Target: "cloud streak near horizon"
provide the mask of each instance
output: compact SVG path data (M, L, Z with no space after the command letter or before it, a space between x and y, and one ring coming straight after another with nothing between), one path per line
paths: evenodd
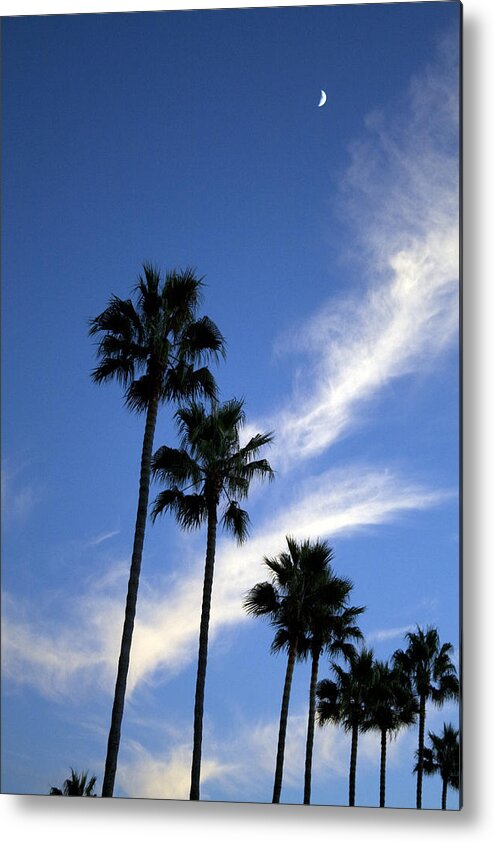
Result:
M264 555L276 555L285 545L285 536L290 533L299 539L309 534L329 537L349 535L356 529L382 524L397 518L400 514L442 504L451 498L450 492L434 491L408 483L391 473L359 468L352 476L348 471L328 471L310 484L311 491L269 518L252 539L241 547L225 537L218 542L210 634L212 644L221 628L248 620L242 606L243 595L259 578L262 572L260 563ZM90 580L87 590L76 597L69 621L39 620L6 596L4 608L3 658L5 675L18 682L32 684L48 697L59 697L94 690L95 684L108 693L111 688L121 629L121 577L109 572L104 586L94 589ZM201 551L193 554L193 573L172 581L164 580L160 588L141 586L128 684L128 695L141 683L163 678L163 669L169 679L188 666L195 657L202 589L203 560ZM117 573L125 569L119 561Z

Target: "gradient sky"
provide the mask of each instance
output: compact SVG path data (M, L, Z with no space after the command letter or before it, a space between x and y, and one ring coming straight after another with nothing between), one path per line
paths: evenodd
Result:
M272 633L267 623L245 617L241 597L264 576L261 557L282 551L285 535L328 539L335 552L335 571L354 580L353 602L367 607L360 625L379 658L389 657L416 625L437 624L442 640L459 647L458 390L458 3L429 2L357 6L13 18L3 20L3 419L2 468L3 722L2 791L41 794L63 781L71 765L102 777L133 532L143 421L125 411L118 385L93 386L94 344L87 336L87 320L104 308L111 293L127 297L145 259L166 268L194 265L206 281L203 311L216 321L228 340L228 357L216 370L222 397L245 396L249 431L276 431L269 458L278 475L274 484L254 489L248 504L252 538L240 549L226 536L218 543L206 692L201 796L217 800L270 801L285 658L268 654ZM147 530L116 789L120 796L188 797L194 690L205 534L182 535L168 515ZM312 803L343 804L347 802L349 738L337 729L316 730ZM309 668L299 664L293 683L282 801L301 803ZM387 805L413 807L415 802L413 758L417 735L413 727L389 746ZM356 802L378 804L379 738L367 735L360 743ZM155 445L176 442L171 407L162 408ZM459 717L456 705L427 713L429 729ZM424 781L424 807L440 805L440 780ZM328 92L327 105L317 108L321 88Z

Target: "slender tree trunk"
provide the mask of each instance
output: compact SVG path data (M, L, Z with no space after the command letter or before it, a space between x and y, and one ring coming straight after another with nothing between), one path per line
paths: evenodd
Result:
M280 799L282 782L285 744L288 714L291 686L294 668L297 652L297 646L295 642L290 643L286 673L283 693L280 719L278 743L275 776L272 803L279 803Z
M417 773L416 796L416 805L417 809L421 809L422 803L422 791L423 769L423 755L425 731L426 705L426 701L424 696L420 696L419 717L419 736L417 760Z
M208 521L207 542L200 627L197 675L195 696L193 750L191 774L190 800L200 800L200 781L204 700L208 647L208 638L216 543L217 519L217 503L208 504Z
M311 790L311 777L314 735L316 703L316 691L318 675L318 667L320 655L320 650L318 647L313 650L312 655L311 677L310 682L309 705L308 723L306 745L305 773L304 794L304 804L310 804Z
M385 729L381 729L381 752L380 775L380 807L385 807L385 798L386 776L386 752L387 748L386 741L387 734Z
M442 779L442 789L441 808L442 810L446 810L447 791L448 781L446 777L445 777L443 778Z
M350 764L349 785L349 806L355 806L355 795L356 773L357 758L358 738L358 725L354 724L352 727L351 750Z
M141 458L139 492L133 547L121 644L108 742L104 778L102 788L102 797L112 797L116 773L126 689L135 616L148 506L151 462L158 407L158 394L156 393L150 403L147 411Z

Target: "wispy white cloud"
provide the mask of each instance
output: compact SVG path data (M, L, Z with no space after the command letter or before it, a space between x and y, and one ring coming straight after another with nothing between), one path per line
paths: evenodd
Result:
M406 633L414 630L415 626L411 625L407 625L405 626L373 630L366 634L366 641L369 643L380 642L403 637Z
M367 118L365 138L351 148L351 163L343 183L344 209L355 225L353 237L363 282L346 297L330 301L312 319L278 340L277 349L306 355L289 402L272 416L257 422L245 432L249 435L255 428L276 430L275 463L285 469L297 462L320 453L363 422L365 408L369 401L379 397L384 387L396 378L428 369L458 335L459 225L458 136L458 96L454 44L441 45L441 61L413 82L406 102L390 116L376 113Z
M222 730L207 726L203 742L203 771L201 775L201 793L203 798L209 798L210 783L221 786L223 800L271 801L279 726L278 715L274 711L272 717L254 721L245 716L235 719L234 725ZM151 752L135 741L125 741L122 760L119 765L119 781L126 794L132 797L187 798L190 784L191 744L176 734L163 734L163 728L156 728L155 749ZM328 725L316 728L313 756L313 790L316 783L324 781L325 796L321 803L331 803L332 784L349 779L350 736L339 727ZM300 705L289 713L284 759L282 799L302 800L307 728L307 708ZM367 771L375 775L377 800L379 784L380 735L374 732L359 735L358 764L358 777ZM416 729L400 732L388 742L387 759L388 771L392 771L407 763L411 766L416 740Z
M310 483L309 488L299 487L300 499L270 517L243 547L223 537L218 544L211 619L211 644L224 626L247 621L241 602L244 594L262 575L260 563L264 555L278 554L285 545L286 533L299 538L309 535L328 537L351 534L353 530L385 523L402 514L442 503L450 495L439 491L433 492L403 480L389 471L381 472L360 468L354 472L329 471ZM95 683L107 690L112 684L122 625L121 584L126 565L118 563L105 579L73 601L68 624L22 608L11 599L5 603L3 644L5 674L18 681L33 684L47 694L70 694L76 687L79 694L85 686L92 691ZM187 576L163 579L159 588L155 581L152 588L144 580L141 585L128 685L130 694L140 682L170 678L195 658L202 591L203 557L189 547L191 558L184 568L194 571Z
M31 479L22 478L32 463L27 458L14 465L12 460L5 460L2 465L1 480L2 515L4 523L16 523L24 521L35 507L43 498L43 491L37 479Z
M106 541L119 534L119 530L107 531L109 532L102 533L95 537L91 539L87 542L87 546L93 547L97 546Z
M180 744L158 756L148 751L136 741L126 742L125 751L126 759L119 763L119 784L127 796L135 798L152 798L185 800L189 798L190 784L191 748L188 744ZM230 771L229 765L205 757L201 766L201 785L206 787L209 781L227 777Z

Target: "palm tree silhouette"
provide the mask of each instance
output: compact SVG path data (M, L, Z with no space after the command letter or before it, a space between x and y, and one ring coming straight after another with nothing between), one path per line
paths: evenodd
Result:
M425 631L417 626L417 631L407 633L408 646L406 650L397 650L393 657L394 663L409 677L419 703L419 732L416 769L417 775L416 798L416 807L420 810L422 803L423 758L426 712L426 702L430 700L436 706L440 708L448 699L458 699L460 690L456 669L451 660L452 644L446 643L441 645L437 628L427 627Z
M380 773L380 794L379 807L385 807L387 739L388 735L392 738L401 729L414 723L418 712L417 704L411 686L402 672L397 667L391 667L386 662L375 660L373 666L371 678L366 694L367 706L366 717L363 724L363 731L379 730L381 740Z
M87 780L88 772L79 773L71 769L71 777L65 780L62 789L55 787L51 787L49 795L66 796L72 797L77 796L97 797L93 791L97 778L94 776Z
M286 536L288 551L284 551L274 558L265 557L263 562L271 574L271 580L256 584L247 594L244 600L244 607L249 614L258 617L268 616L276 631L270 650L274 653L284 650L288 656L281 708L272 803L279 803L282 783L287 722L292 681L295 661L306 652L307 638L310 614L318 588L326 581L328 547L323 542L306 540L299 543L291 536Z
M197 319L196 314L201 298L202 281L190 270L168 272L163 283L158 269L146 264L135 288L136 303L113 296L105 310L90 321L90 336L99 335L97 350L98 364L91 374L96 384L115 379L125 388L125 403L130 410L145 413L145 428L141 456L138 503L124 620L108 743L102 792L102 797L112 797L114 788L137 599L149 495L150 467L158 408L162 402L187 398L199 394L216 395L216 384L207 367L195 368L199 360L224 353L224 340L215 324L205 316Z
M429 747L424 745L423 756L423 771L425 775L440 774L442 781L441 810L446 810L447 792L448 785L458 791L460 787L460 756L459 731L455 729L451 723L444 723L442 735L435 734L429 731L428 735L432 745ZM418 771L416 765L413 771Z
M243 401L233 399L221 405L214 402L210 412L199 402L180 408L176 413L181 439L180 450L164 446L158 449L152 460L152 474L168 486L155 500L152 511L152 518L167 510L172 511L182 529L194 529L207 522L207 542L200 628L194 715L194 733L190 796L190 800L199 800L204 700L208 645L208 638L218 519L218 508L221 501L226 501L220 523L242 543L247 537L249 520L247 512L239 507L238 501L247 498L251 480L264 478L273 479L274 474L267 460L257 458L261 449L272 441L273 433L257 434L241 447L238 434L245 421Z
M347 659L349 665L347 670L334 661L331 665L337 680L323 679L317 686L317 696L318 700L317 711L318 723L322 726L327 723L342 725L345 731L351 733L351 742L349 776L349 806L355 806L355 796L358 740L359 732L362 728L367 715L367 697L373 669L373 651L363 647L359 652L355 650L349 654Z
M312 545L312 552L321 554L325 566L325 570L317 587L313 592L311 609L309 613L308 626L301 654L310 653L311 661L311 672L309 698L309 708L306 747L304 790L304 804L310 804L312 760L316 706L316 693L320 655L325 650L333 657L340 654L348 658L355 650L351 641L362 640L362 634L355 622L365 608L348 607L348 601L353 585L349 579L341 578L334 574L331 567L333 552L324 541L320 541Z

